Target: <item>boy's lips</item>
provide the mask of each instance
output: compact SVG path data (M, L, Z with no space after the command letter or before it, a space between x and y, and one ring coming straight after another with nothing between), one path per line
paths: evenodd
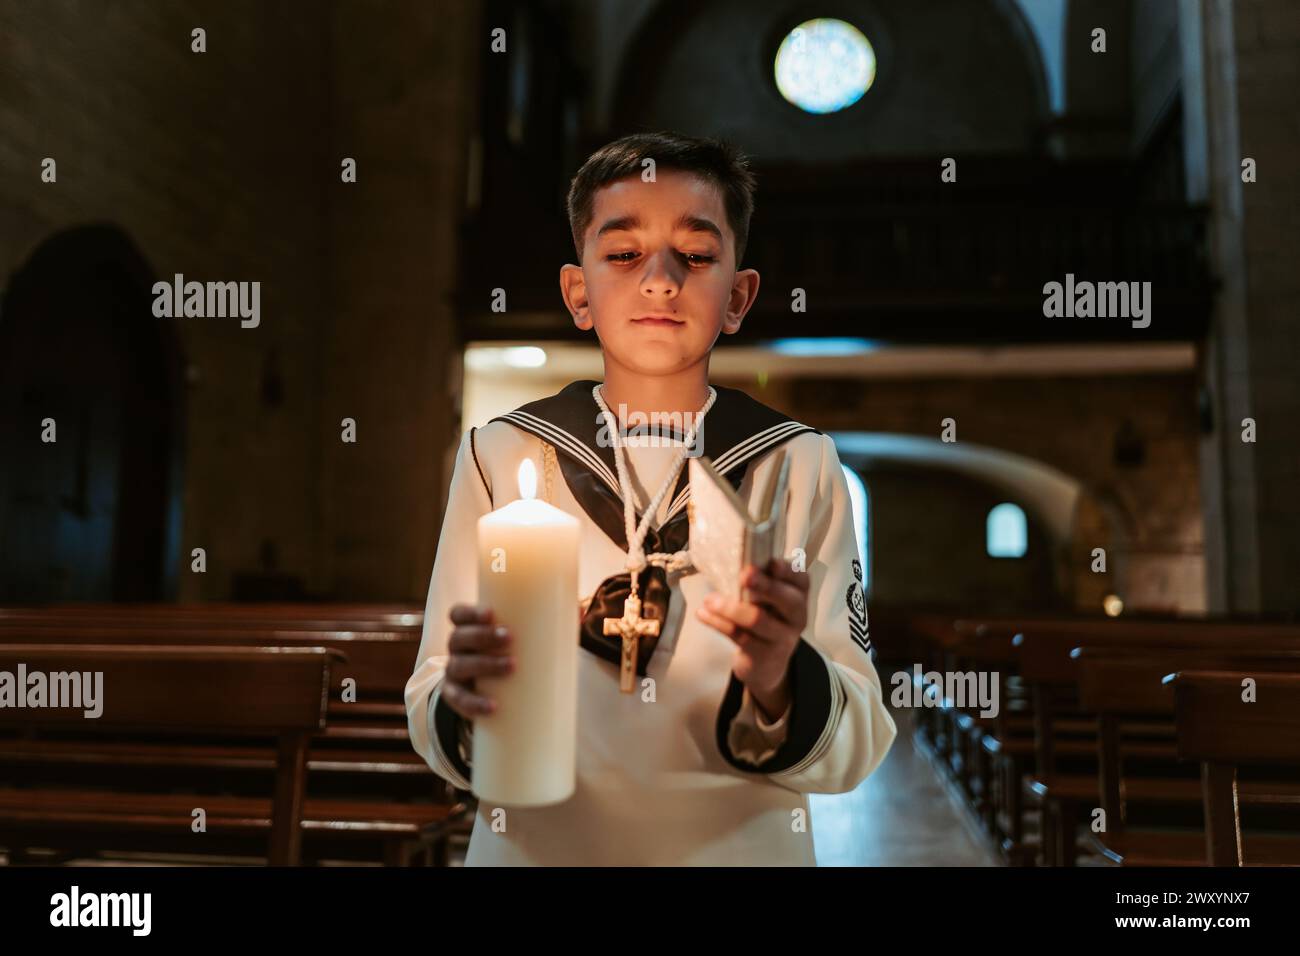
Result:
M634 323L640 325L658 327L666 327L681 326L685 324L684 320L673 319L671 317L659 315L648 315L632 319Z

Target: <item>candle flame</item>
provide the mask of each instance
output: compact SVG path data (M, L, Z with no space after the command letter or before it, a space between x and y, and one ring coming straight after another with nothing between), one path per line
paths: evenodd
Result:
M536 495L536 489L537 479L536 468L531 458L524 458L518 469L518 484L521 498L528 499L534 499Z

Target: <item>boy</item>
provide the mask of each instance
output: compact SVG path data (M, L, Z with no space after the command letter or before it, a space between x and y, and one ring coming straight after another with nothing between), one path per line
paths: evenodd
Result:
M428 597L422 644L406 693L410 737L433 770L458 788L471 789L472 724L495 704L475 691L476 677L511 673L509 635L495 627L491 609L475 607L477 518L517 497L516 475L522 458L546 461L550 502L581 520L577 781L574 797L554 806L505 810L479 804L466 865L662 865L815 864L806 794L849 792L879 765L896 735L872 661L849 492L832 439L730 388L708 385L709 354L720 333L736 334L759 289L758 272L737 269L746 243L754 182L743 157L723 142L656 133L629 135L593 153L572 181L567 203L579 264L561 267L561 293L578 329L595 330L603 351L604 382L579 381L468 432L461 440ZM741 572L745 600L720 599L689 563L687 454L706 454L752 507L779 447L790 457L785 557ZM647 444L628 434L629 418L659 414L683 423L667 440ZM634 642L604 622L624 617L630 595L640 600L639 619L653 622Z

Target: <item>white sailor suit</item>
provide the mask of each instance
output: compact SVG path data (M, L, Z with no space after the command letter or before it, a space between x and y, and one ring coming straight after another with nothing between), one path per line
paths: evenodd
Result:
M807 626L790 664L791 706L777 721L766 722L731 669L737 645L694 615L711 588L695 570L642 569L638 581L645 616L661 620L657 638L639 642L637 693L619 693L619 637L604 637L600 620L621 615L630 580L624 514L612 447L597 438L602 425L591 381L583 380L466 432L458 450L426 606L423 638L405 696L412 745L438 775L464 791L471 789L471 725L440 700L454 603L477 604L477 521L518 496L516 475L522 458L558 465L559 476L548 482L551 504L580 519L580 604L576 792L564 803L540 808L507 808L504 827L493 825L495 808L479 804L465 865L815 865L807 793L847 793L878 767L896 735L870 655L867 618L849 493L833 440L734 389L720 386L696 442L747 503L772 468L772 450L784 446L791 460L785 534L786 558L801 547L810 581ZM645 552L676 552L687 546L689 484L684 466L673 492L665 496L644 546ZM636 516L667 473L676 448L624 446L637 495ZM642 693L645 676L653 679L653 694Z

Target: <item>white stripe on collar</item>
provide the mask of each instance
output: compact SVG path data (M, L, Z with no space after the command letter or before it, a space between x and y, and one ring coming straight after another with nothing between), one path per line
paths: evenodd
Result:
M608 467L587 445L566 430L544 419L526 412L515 410L499 416L505 420L512 421L529 431L541 432L556 445L564 448L585 463L617 494L621 494L617 480Z
M812 431L810 427L792 420L774 425L742 442L720 455L713 465L723 476L742 463L751 459L774 445L778 444L799 431ZM691 496L689 482L673 502L668 515L670 517L682 509Z
M565 429L545 419L517 409L499 416L535 434L539 432L554 444L567 450L584 463L617 495L622 496L617 480L603 460L583 442ZM772 426L746 439L719 455L713 464L720 474L725 475L736 467L799 432L815 430L797 421L788 420ZM664 524L684 508L690 497L690 486L688 482L681 492L673 501L665 518Z

